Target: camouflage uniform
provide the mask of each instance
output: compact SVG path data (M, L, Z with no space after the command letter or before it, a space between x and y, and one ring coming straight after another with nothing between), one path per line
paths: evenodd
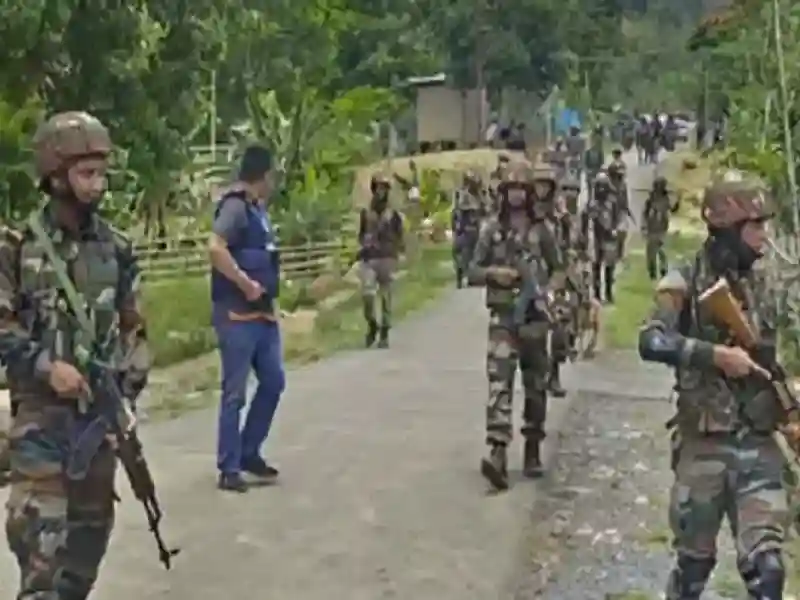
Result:
M560 382L560 367L567 359L575 356L576 330L579 305L578 288L579 282L575 276L566 276L560 285L553 287L553 301L552 306L553 328L551 334L551 369L549 381L549 391L556 397L563 397L567 394ZM579 179L567 178L560 185L560 195L551 216L560 255L567 274L573 267L572 263L575 259L574 252L577 242L576 227L580 189Z
M364 345L371 347L380 333L379 347L388 348L391 323L392 285L399 255L404 250L403 225L402 218L397 211L387 206L389 189L391 185L388 178L379 174L372 176L370 185L373 196L370 207L361 210L359 229L359 271L364 317L368 326ZM380 323L376 315L376 296L380 301Z
M495 169L490 173L488 189L488 200L490 207L486 214L492 214L497 211L498 197L498 188L504 178L510 162L508 155L502 154L498 158L498 163Z
M482 188L482 181L476 173L469 171L464 176L463 187L455 192L453 204L451 222L453 234L453 253L456 277L457 287L461 288L471 262L481 223L487 212L485 197Z
M782 599L784 571L781 553L788 514L787 498L781 482L786 461L773 435L783 416L774 389L755 372L736 379L727 377L716 365L723 346L731 339L729 332L718 326L698 303L699 295L724 276L742 305L747 320L758 330L764 353L776 352L776 308L773 297L754 274L751 264L759 255L745 244L740 232L743 223L768 219L772 212L761 191L745 182L716 184L706 192L703 207L704 220L714 230L691 264L668 273L657 285L657 304L651 316L640 331L639 346L641 357L676 369L677 413L671 421L675 428L673 462L675 481L672 488L669 514L677 560L668 582L666 600L698 600L716 563L716 542L723 518L727 516L737 546L739 570L752 598Z
M617 255L619 260L624 259L628 230L628 218L632 216L630 208L626 175L627 167L621 156L621 150L615 150L613 154L613 159L607 169L608 176L612 186L612 190L617 199L617 202L620 213L620 218L617 236L617 242L618 246Z
M525 397L522 433L525 438L524 469L526 476L541 475L540 444L545 435L545 424L549 362L547 341L550 324L546 315L540 312L535 315L527 314L530 321L518 328L514 322L514 304L519 291L519 282L507 284L495 277L496 270L503 267L517 270L522 262L537 261L544 279L556 271L559 264L558 251L551 226L534 213L530 166L526 163L513 167L500 189L503 200L498 214L482 226L469 276L470 285L486 286L486 305L490 312L488 336L487 375L489 382L486 441L491 447L490 455L482 461L481 472L498 489L506 489L508 485L506 448L512 438L512 396L517 365L521 372ZM524 206L517 208L511 206L508 196L511 190L525 190L527 200ZM550 196L556 190L551 184Z
M589 199L591 199L593 192L595 178L605 166L605 155L602 144L602 139L599 140L595 139L590 147L586 152L584 161L586 172L586 179Z
M60 271L47 257L47 252L29 227L18 232L4 227L0 232L0 356L7 365L12 408L10 439L11 487L7 508L6 535L21 570L19 600L85 600L91 591L112 530L114 515L116 457L109 441L104 442L94 456L86 476L68 478L65 471L77 438L94 417L90 403L87 412L79 411L78 401L58 396L48 383L51 371L62 362L77 364L76 351L82 346L83 332L76 324L62 281L69 276L93 318L98 338L108 340L108 363L119 370L121 390L132 403L145 384L149 361L137 299L139 273L130 242L94 213L89 213L79 233L63 228L57 215L81 202L68 194L54 194L42 212L35 215L69 272ZM37 171L47 190L55 190L51 182L83 157L102 158L111 152L111 141L103 125L89 114L72 112L57 114L41 126L34 140Z
M617 238L621 215L617 200L613 193L609 179L605 173L600 173L597 177L595 183L595 192L582 215L582 239L588 241L591 233L593 244L592 261L592 280L595 298L602 300L601 283L605 284L605 297L608 302L613 302L613 289L615 278L615 269L619 257L618 252L619 248Z
M586 141L584 137L581 133L579 127L572 127L565 143L568 154L568 171L567 175L571 176L580 180L582 176L584 166L583 161L586 150Z
M654 180L653 187L645 203L642 216L643 235L646 241L646 262L649 275L652 280L656 279L658 272L662 278L666 274L668 267L667 257L664 248L665 238L668 232L670 214L674 214L678 209L678 204L672 205L667 189L667 182L664 177L660 176Z

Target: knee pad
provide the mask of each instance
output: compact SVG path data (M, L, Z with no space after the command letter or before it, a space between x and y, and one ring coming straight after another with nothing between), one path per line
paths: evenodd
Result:
M748 591L760 600L779 600L783 598L783 591L785 580L785 568L780 550L769 550L758 554L753 558L750 569L740 571Z
M716 559L712 557L706 558L697 558L685 555L678 555L676 568L671 572L666 598L670 600L699 600L710 576L716 564Z

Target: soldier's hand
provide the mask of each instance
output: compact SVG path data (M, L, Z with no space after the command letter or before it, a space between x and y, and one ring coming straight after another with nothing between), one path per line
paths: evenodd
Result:
M725 375L731 378L740 378L755 373L771 380L771 373L756 363L746 350L739 347L731 347L720 345L714 346L714 363L716 367L723 371Z
M80 397L89 392L88 385L82 374L72 365L61 360L57 360L52 363L49 375L49 384L59 396L72 399Z
M257 300L264 294L264 290L261 285L257 282L253 280L248 278L242 285L242 291L249 302L253 302Z

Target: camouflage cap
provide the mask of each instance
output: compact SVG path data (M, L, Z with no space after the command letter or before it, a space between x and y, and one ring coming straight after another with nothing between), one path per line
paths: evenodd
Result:
M712 227L725 228L750 221L756 221L769 219L773 217L775 213L771 200L762 185L753 181L721 181L713 184L705 190L701 210L702 220Z
M108 130L97 118L85 112L71 111L56 114L40 125L33 138L34 158L37 175L41 178L49 176L68 166L77 159L93 156L108 157L113 147Z
M568 177L562 181L560 185L561 189L570 191L579 192L581 188L580 182L577 178Z

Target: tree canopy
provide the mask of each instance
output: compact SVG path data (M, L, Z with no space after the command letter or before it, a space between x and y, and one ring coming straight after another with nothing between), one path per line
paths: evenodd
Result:
M574 100L588 96L596 103L645 94L654 80L663 88L665 72L678 72L686 67L670 41L692 21L675 6L692 6L692 2L615 0L456 0L444 4L430 0L134 0L6 0L0 10L0 150L3 214L10 219L38 201L28 169L30 134L43 115L68 108L92 111L110 126L118 151L114 187L126 191L110 205L120 219L163 223L165 214L199 193L191 188L204 178L190 150L191 145L235 141L237 136L267 138L284 162L286 198L313 196L311 187L346 185L343 168L370 157L373 123L392 120L410 103L410 92L399 84L409 76L447 72L458 84L473 85L479 72L494 98L507 86L543 96L557 84ZM664 69L656 64L671 53ZM644 102L654 102L657 97L651 92Z

